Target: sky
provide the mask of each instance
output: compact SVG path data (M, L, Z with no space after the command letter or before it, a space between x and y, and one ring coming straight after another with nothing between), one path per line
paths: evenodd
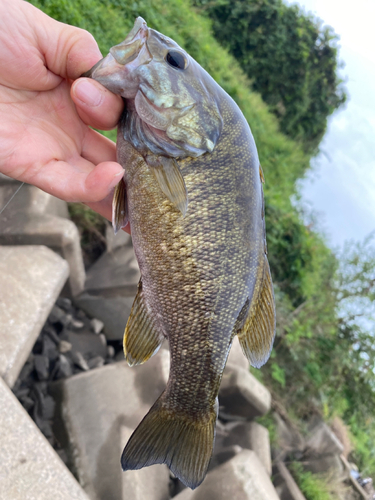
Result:
M287 3L296 3L322 20L324 24L331 26L339 37L339 58L346 64L340 71L340 76L345 79L349 99L344 108L337 111L330 117L327 132L321 144L321 152L312 162L312 169L300 185L303 203L312 209L317 218L317 229L325 234L329 245L333 248L341 248L344 242L350 239L361 240L375 229L375 33L373 24L375 17L375 0L358 0L354 3L340 0L301 0Z

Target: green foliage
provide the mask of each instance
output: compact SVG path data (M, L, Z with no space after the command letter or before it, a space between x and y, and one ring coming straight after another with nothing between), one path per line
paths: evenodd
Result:
M254 90L258 91L279 119L282 130L288 135L303 142L306 150L310 152L315 152L325 131L327 118L331 113L345 102L346 96L341 81L337 75L337 37L331 28L323 25L320 21L305 13L296 5L287 5L280 0L196 0L195 4L205 11L213 21L214 36L235 56L250 79Z
M300 489L304 495L307 500L337 500L330 492L326 481L307 471L304 471L301 463L297 462L293 462L288 465L288 467Z

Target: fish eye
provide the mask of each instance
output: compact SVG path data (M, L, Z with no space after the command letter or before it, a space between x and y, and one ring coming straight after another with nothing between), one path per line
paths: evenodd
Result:
M187 60L184 55L180 52L176 51L169 51L166 56L166 60L169 65L175 68L181 69L182 70L186 69L187 65Z

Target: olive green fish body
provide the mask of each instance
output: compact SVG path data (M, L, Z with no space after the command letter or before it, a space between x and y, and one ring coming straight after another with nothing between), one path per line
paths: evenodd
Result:
M128 78L134 86L118 131L118 160L125 168L124 184L116 190L114 208L115 227L121 227L117 219L130 220L134 247L141 272L141 282L125 332L124 343L125 356L131 365L143 362L156 352L164 338L168 339L171 357L170 375L166 389L131 437L122 456L123 469L136 469L155 463L166 463L188 487L195 488L204 479L212 452L217 414L217 397L222 376L233 338L237 334L244 352L254 366L260 366L268 358L274 335L275 322L273 293L266 254L262 181L258 156L249 126L235 103L204 70L173 42L152 30L141 32L147 29L139 20L121 47L121 57L134 65L134 53L142 61ZM148 59L158 58L161 65L156 76ZM142 97L135 90L144 83ZM166 63L174 56L172 71ZM147 49L138 49L143 42L145 37ZM185 61L177 59L181 53Z

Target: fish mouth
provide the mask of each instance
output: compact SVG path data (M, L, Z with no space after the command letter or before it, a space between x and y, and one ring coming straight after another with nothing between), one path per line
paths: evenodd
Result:
M111 91L125 98L135 98L139 87L139 83L133 72L140 66L147 64L152 61L152 56L147 46L147 40L149 36L149 29L144 19L138 16L132 29L123 42L111 48L109 54L101 60L87 72L81 76L93 78Z

